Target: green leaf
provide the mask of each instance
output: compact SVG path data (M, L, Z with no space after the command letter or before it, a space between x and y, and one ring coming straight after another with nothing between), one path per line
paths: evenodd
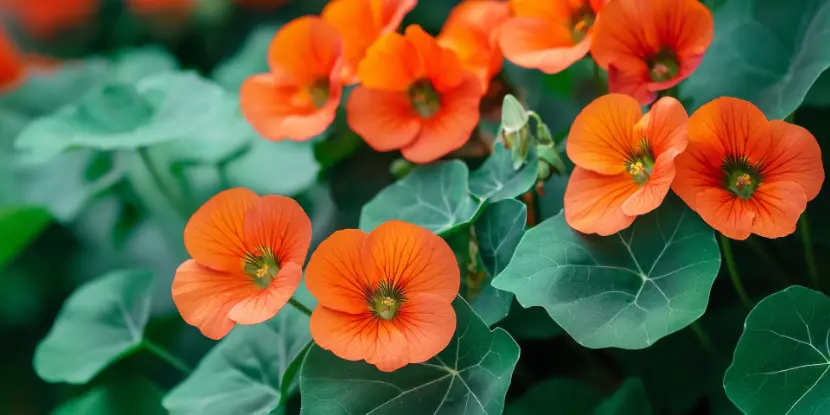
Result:
M278 407L286 397L297 369L292 366L297 359L302 357L311 339L309 328L309 317L288 304L273 318L262 324L237 327L204 357L191 375L164 397L163 406L173 414L199 414L210 415L233 414L266 414Z
M816 81L811 87L804 100L804 105L820 107L825 107L830 106L830 70L826 70Z
M378 415L389 414L399 415L433 413L457 413L500 414L503 410L505 397L513 370L519 357L519 346L503 329L490 330L461 297L452 302L458 319L456 333L447 348L426 363L408 365L392 373L382 372L362 361L354 362L343 360L316 346L312 346L304 361L300 377L302 396L302 414L368 414Z
M503 143L499 142L495 146L493 152L480 168L470 174L470 191L475 197L493 202L505 199L512 199L526 192L534 186L537 178L538 160L532 151L529 155L529 160L517 170L513 169L512 150L506 149Z
M515 339L542 340L557 337L563 333L562 328L552 320L543 307L536 307L524 308L515 301L514 301L507 317L502 320L499 325L511 334Z
M72 147L84 147L102 151L129 150L182 138L193 137L203 131L210 131L217 123L217 111L221 114L228 110L227 102L233 98L218 86L190 72L165 72L144 78L133 85L119 82L109 82L88 92L77 102L62 108L54 114L35 120L22 131L15 144L31 163L44 162Z
M506 415L528 415L539 414L542 409L556 407L558 413L570 415L591 415L602 398L597 392L581 383L574 380L561 378L554 378L536 384L516 401L507 407Z
M561 327L583 346L591 348L615 347L629 349L646 348L661 338L690 324L703 314L708 303L709 292L720 267L720 253L712 230L676 196L670 195L656 211L638 218L631 227L608 237L585 235L571 229L560 214L543 222L526 233L507 268L493 282L493 287L513 292L524 307L542 306Z
M96 387L88 392L65 403L53 411L51 415L162 415L166 414L161 405L162 391L155 385L147 380L139 379L133 379L109 385Z
M64 382L76 384L86 383L110 364L141 346L144 328L149 316L153 277L146 271L116 271L85 284L78 289L65 301L57 318L48 334L38 345L34 355L34 368L38 375L47 382Z
M437 234L444 234L472 221L482 205L470 195L468 188L468 169L464 163L457 160L423 166L414 170L403 179L384 189L362 208L360 222L360 229L369 232L382 223L394 219L405 221L425 228Z
M627 380L619 387L615 393L600 404L593 413L595 415L651 415L653 411L644 387L642 381L635 378Z
M51 221L51 216L49 212L39 207L2 207L0 210L0 244L0 270L18 255L45 230Z
M681 96L691 99L693 108L697 108L715 98L722 96L729 96L748 100L757 106L771 119L783 119L799 107L808 91L820 74L830 66L830 49L826 45L826 34L830 29L830 3L822 1L783 2L779 0L730 0L715 13L715 37L699 67L681 86Z
M229 91L238 92L245 79L251 75L270 72L267 62L268 49L275 35L279 29L280 25L265 25L255 29L249 34L240 50L232 57L218 65L212 74L212 78Z
M764 414L786 414L793 415L826 413L828 409L828 398L830 392L830 298L819 292L799 286L791 286L764 299L755 306L746 319L744 330L735 350L733 360L724 377L723 385L729 399L747 415Z
M312 142L294 142L290 141L272 142L257 136L252 142L250 149L243 155L227 164L225 170L229 185L246 187L260 194L295 195L305 190L314 183L320 168L314 157Z

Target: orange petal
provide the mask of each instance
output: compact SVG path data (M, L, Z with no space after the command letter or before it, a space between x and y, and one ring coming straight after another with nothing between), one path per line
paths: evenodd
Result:
M613 64L608 67L608 83L610 92L615 93L624 94L633 97L641 105L647 105L652 103L657 97L657 93L649 88L651 80L645 64L640 70L625 72Z
M721 167L724 157L718 150L711 146L700 143L690 143L686 151L680 154L675 160L676 175L672 187L675 193L693 210L697 211L697 200L698 194L709 189L724 189L725 175Z
M0 91L7 91L12 89L19 85L25 75L25 70L22 57L15 46L2 30L0 30Z
M412 83L422 75L423 71L418 53L410 41L398 33L387 33L379 38L367 51L365 58L359 63L358 74L363 86L376 89L406 92Z
M567 153L569 157L577 166L603 174L612 175L620 174L626 170L625 164L634 150L633 144L638 140L634 135L634 127L643 116L639 105L636 100L628 96L619 94L609 94L598 98L584 108L576 118L572 125L567 142Z
M633 216L642 215L652 211L660 206L668 192L675 177L675 167L674 160L677 154L677 150L669 150L659 155L656 160L650 177L646 183L638 188L622 205L622 210L626 215Z
M771 136L771 147L760 160L761 172L765 182L789 181L799 184L804 190L808 201L813 199L818 195L824 180L824 173L820 147L812 134L802 127L774 119L770 124Z
M606 5L602 8L601 17L596 24L593 41L590 49L593 57L602 68L608 69L613 65L619 72L630 74L645 72L648 76L645 58L656 55L662 46L658 37L654 9L654 3L666 3L665 1L615 0ZM682 0L670 2L682 2Z
M238 324L259 324L275 316L291 297L302 279L302 268L294 262L283 262L279 271L269 286L263 290L258 288L231 308L227 316ZM248 276L249 284L256 285Z
M592 34L587 34L582 41L574 44L570 33L565 26L553 25L547 20L535 18L513 18L505 23L501 29L499 43L505 57L517 65L528 68L538 69L549 74L553 74L563 71L586 55L590 47Z
M428 230L406 222L394 220L383 223L370 233L363 247L362 262L367 277L373 285L382 280L392 281L396 285L403 288L403 295L408 298L420 293L429 293L440 297L450 302L457 296L460 286L460 273L454 253L444 240Z
M464 81L457 88L445 91L441 97L441 108L437 114L430 118L422 120L422 128L419 134L412 143L402 149L402 154L407 160L417 163L426 163L434 161L460 148L468 142L479 121L479 105L482 95L482 88L478 79L472 74L468 72Z
M399 311L398 315L392 320L396 328L405 336L408 347L407 363L417 363L424 362L432 358L446 348L453 336L457 325L455 313L450 303L444 298L429 294L419 294L407 299Z
M756 213L752 206L725 189L713 187L704 190L697 194L695 205L698 213L704 221L727 237L739 240L745 240L751 233Z
M672 1L655 1L650 3L654 5L654 22L658 39L662 45L667 45L671 47L681 60L688 57L702 55L712 42L714 34L714 25L712 13L704 4L696 0L676 0ZM609 7L603 8L604 17Z
M319 305L336 310L354 314L358 314L367 312L366 292L371 285L364 274L362 263L361 249L368 235L360 230L346 229L334 233L316 248L306 268L306 285L310 292L318 301Z
M333 71L338 68L342 55L342 42L339 34L336 29L317 16L304 16L295 19L283 26L275 36L269 48L268 55L269 66L274 73L293 80L295 84L305 86L310 85L320 79L329 79Z
M685 150L688 144L688 115L680 102L673 97L664 97L655 103L649 111L634 127L634 146L641 138L646 138L656 158L668 151L675 151L679 153Z
M247 252L254 253L261 252L263 248L270 249L279 261L279 266L283 267L285 263L304 264L310 244L312 229L311 222L302 208L297 202L290 198L274 195L268 195L260 198L251 205L244 218L244 241Z
M442 94L456 88L464 81L466 74L458 58L453 51L439 46L435 38L427 34L419 25L411 25L406 28L405 37L413 46L420 60L424 76L429 79L436 90Z
M365 55L367 50L381 33L375 23L370 2L366 0L336 0L328 3L321 13L322 18L338 30L343 40L345 64L343 68L343 76L345 81L350 84L358 82L357 75L358 65Z
M195 260L190 259L184 262L177 270L172 285L172 296L174 303L182 317L188 324L195 326L207 337L217 340L223 337L232 329L235 324L227 315L235 305L250 295L255 295L258 290L250 278L241 273L228 273L216 271L198 264Z
M689 119L688 132L690 147L701 145L710 146L722 155L749 155L758 144L767 143L767 135L769 131L768 121L762 112L751 103L737 98L720 97L700 107ZM759 160L749 160L754 163Z
M798 183L780 181L769 183L761 183L752 196L746 203L754 213L752 232L763 237L770 238L784 237L795 232L799 217L806 209L807 198L802 187Z
M407 94L403 92L374 89L362 85L357 87L351 92L347 106L347 122L350 128L364 139L368 145L377 151L389 151L399 149L407 145L413 141L421 130L421 119L414 111Z
M321 348L328 350L343 359L352 361L365 360L369 363L374 364L382 371L393 371L407 364L408 347L406 337L398 331L392 323L374 317L368 312L358 315L340 312L323 306L318 306L313 310L310 323L310 329L312 337Z
M574 5L570 3L580 4L584 4L584 0L567 0L549 1L527 0L510 0L509 3L515 16L521 17L544 18L551 22L566 24L564 23L570 23Z
M334 120L343 90L339 84L330 83L328 100L321 108L315 108L306 89L293 85L285 85L276 77L270 74L250 76L243 84L240 93L240 107L244 116L259 133L269 140L278 141L285 139L304 141L323 133Z
M571 228L583 233L595 233L605 236L613 234L626 228L632 224L636 217L625 214L622 209L623 204L637 189L637 185L627 173L612 175L604 175L576 166L570 177L564 198L564 211L566 221Z
M246 247L244 241L244 220L246 213L254 204L258 200L258 196L250 190L242 188L236 188L223 191L212 197L193 214L187 224L184 231L184 244L190 255L200 264L218 271L237 272L242 271L243 259L246 253Z

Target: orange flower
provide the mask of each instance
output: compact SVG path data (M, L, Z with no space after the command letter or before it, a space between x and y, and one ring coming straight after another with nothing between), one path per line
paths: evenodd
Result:
M798 218L806 207L806 203L817 196L824 180L824 173L820 148L814 137L804 128L778 120L768 121L762 112L750 103L739 99L723 97L706 104L696 111L689 120L689 148L677 160L678 176L672 187L677 194L711 226L729 238L745 239L752 233L769 238L785 237L795 231Z
M310 325L312 337L319 346L346 360L364 360L384 371L393 371L410 363L424 362L436 355L448 345L456 328L456 317L451 304L460 289L460 272L453 252L441 238L422 228L400 221L390 221L381 225L368 235L360 230L342 230L335 233L320 245L313 254L306 270L306 284L319 303L312 313Z
M0 30L0 93L16 88L25 78L26 71L22 56L16 47L1 28Z
M614 0L602 9L602 19L597 25L591 52L597 63L609 72L609 86L611 91L628 94L636 98L641 104L646 105L654 101L657 91L666 90L676 85L689 76L697 68L713 38L713 20L711 12L699 0Z
M586 55L589 49L593 35L593 26L599 11L606 0L510 0L515 17L507 21L501 28L499 43L506 58L517 65L528 68L534 68L550 74L561 72Z
M510 17L510 9L507 2L496 0L465 0L453 9L437 39L440 45L454 51L461 61L462 66L478 76L482 84L483 90L487 90L491 78L500 72L504 58L498 46L498 35L500 26Z
M42 39L53 37L61 31L77 27L88 21L96 12L98 7L98 0L6 0L12 13L18 18L21 24L31 36Z
M365 55L367 50L380 36L397 30L406 14L410 12L417 4L417 0L332 0L324 9L321 15L324 20L336 28L343 38L345 63L342 68L342 76L348 84L354 84L358 82L358 65Z
M354 89L347 104L347 119L349 126L377 151L401 150L404 158L417 163L431 162L463 146L469 139L479 120L479 101L483 94L481 84L475 75L463 69L455 53L438 45L437 41L415 24L406 29L405 36L395 33L387 33L371 46L358 71L362 84Z
M295 19L284 26L276 35L270 46L268 58L271 73L251 76L243 83L240 94L240 106L245 117L266 139L278 141L286 138L297 141L305 141L324 132L334 119L341 97L343 84L340 69L342 62L342 42L336 30L318 17L305 16Z
M288 301L300 282L304 263L311 239L311 223L301 207L292 199L271 195L260 197L248 189L236 188L221 192L204 204L190 219L184 231L185 247L193 258L184 262L177 270L172 285L173 300L184 320L189 324L198 327L205 336L216 340L225 336L235 324L257 324L272 318Z
M657 208L666 196L675 177L675 159L687 146L687 127L688 117L682 105L675 98L665 97L658 101L644 117L636 100L627 95L609 94L596 99L581 112L573 123L567 143L567 154L576 166L571 176L565 193L564 204L565 219L571 227L581 232L609 235L629 227L636 216L645 214Z

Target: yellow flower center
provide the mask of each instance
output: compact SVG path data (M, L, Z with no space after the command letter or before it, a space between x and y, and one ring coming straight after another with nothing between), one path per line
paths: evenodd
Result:
M402 294L402 290L386 280L382 280L378 285L376 289L368 295L367 304L370 311L377 317L388 321L393 319L398 313L402 304L406 301Z
M441 107L441 99L440 95L435 89L431 82L427 79L422 79L413 83L410 87L408 92L411 104L415 112L422 118L429 118L437 114Z
M672 79L679 74L679 64L674 52L670 49L664 47L658 54L648 61L649 69L649 74L653 82L664 82Z
M259 288L264 288L268 287L279 272L278 260L270 249L266 248L259 248L256 253L250 253L246 255L243 264L243 272L251 278Z
M589 4L586 4L581 7L572 15L571 23L571 36L574 43L578 43L583 40L594 23L595 15Z
M749 200L763 179L760 173L760 169L755 165L745 156L729 156L723 163L722 168L726 176L724 186L735 195L744 200Z
M316 109L322 108L328 102L329 96L330 87L328 79L322 78L313 83L308 89L308 91L311 101Z
M649 143L644 137L640 142L638 149L630 155L629 160L626 164L626 170L628 173L637 184L641 186L645 184L649 179L654 167L654 158Z
M746 173L744 173L737 178L736 182L736 186L739 188L743 188L751 185L752 181L750 175Z

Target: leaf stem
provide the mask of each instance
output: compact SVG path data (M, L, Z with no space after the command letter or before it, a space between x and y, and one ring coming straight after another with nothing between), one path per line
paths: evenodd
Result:
M164 348L145 338L142 340L141 347L160 358L184 374L189 375L192 370L184 361L173 355Z
M720 239L724 258L726 262L732 283L743 305L750 310L753 308L753 303L747 294L740 279L733 255L730 241L728 238L721 234Z
M290 304L296 309L306 315L311 316L312 310L307 307L298 301L293 298L289 298L288 303Z
M521 198L527 207L527 227L534 227L538 222L538 208L537 199L535 196L533 191L530 191L523 194Z
M142 162L149 173L153 182L155 185L168 201L172 208L184 218L188 218L188 214L179 200L174 194L166 185L158 172L146 147L141 147L136 150Z
M807 212L804 212L799 219L798 225L802 241L805 251L805 259L812 287L821 290L817 264L814 252L812 241L807 214Z
M703 327L696 321L689 326L695 333L704 348L709 352L713 354L717 354L717 351L714 346L712 342L710 337Z

